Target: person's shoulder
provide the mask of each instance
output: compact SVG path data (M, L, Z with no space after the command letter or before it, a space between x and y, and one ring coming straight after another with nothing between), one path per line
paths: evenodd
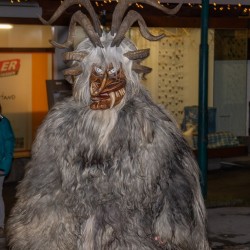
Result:
M7 118L1 114L0 115L0 122L3 123L5 122Z
M10 124L10 122L7 117L6 117L2 115L0 115L0 122L3 124Z
M8 120L8 118L1 114L0 117L1 120L6 120L4 121Z

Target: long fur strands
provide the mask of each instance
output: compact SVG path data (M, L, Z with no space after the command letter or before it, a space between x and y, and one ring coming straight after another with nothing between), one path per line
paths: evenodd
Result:
M83 72L75 81L73 97L56 104L49 113L40 128L32 148L32 157L26 169L25 177L18 187L17 202L8 221L8 240L10 248L14 250L178 250L210 250L206 234L206 214L199 183L199 171L191 151L171 115L153 102L140 83L139 76L131 70L132 64L123 54L136 48L129 40L124 39L119 47L110 47L113 37L109 34L104 34L101 38L104 48L94 48L88 39L82 42L76 50L89 53L81 63ZM117 67L122 67L126 76L126 94L122 102L111 109L103 110L90 110L89 82L90 68L94 63L107 65L111 63Z

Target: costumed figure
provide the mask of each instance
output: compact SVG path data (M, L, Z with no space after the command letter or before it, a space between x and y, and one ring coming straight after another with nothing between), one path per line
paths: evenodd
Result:
M154 249L181 250L205 250L209 249L206 233L206 215L199 183L199 171L191 150L184 139L171 115L153 102L140 82L141 75L151 71L139 63L149 55L149 49L138 50L130 40L125 38L125 34L134 22L138 22L142 35L149 40L160 40L164 35L154 36L149 32L143 18L138 12L131 10L123 17L130 4L137 2L145 3L161 10L167 14L174 14L179 10L181 3L173 9L169 9L151 0L138 1L134 0L120 0L114 9L112 23L110 32L102 31L99 20L89 0L65 0L47 23L52 24L70 5L80 4L86 8L90 14L94 25L80 10L73 14L70 24L68 39L64 44L52 43L57 47L69 47L73 44L74 32L77 23L83 28L88 37L80 43L74 51L65 53L64 60L72 62L71 67L64 72L67 80L73 83L73 96L57 104L51 109L39 130L32 149L32 156L26 170L25 176L18 188L17 201L8 223L8 242L12 250L126 250L150 250Z

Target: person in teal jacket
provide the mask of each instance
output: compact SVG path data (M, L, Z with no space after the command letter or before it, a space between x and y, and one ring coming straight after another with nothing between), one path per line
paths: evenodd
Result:
M9 173L11 169L14 147L14 140L15 142L13 131L10 123L8 119L2 115L1 103L0 106L0 237L4 237L4 228L5 212L5 208L2 193L4 179Z

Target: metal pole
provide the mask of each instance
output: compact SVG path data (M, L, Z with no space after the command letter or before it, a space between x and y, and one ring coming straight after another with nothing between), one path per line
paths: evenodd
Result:
M204 199L207 195L207 147L208 115L208 41L207 43L208 37L208 27L209 5L209 0L202 0L202 5L201 28L201 41L200 48L199 71L199 104L198 115L199 113L198 120L198 161L201 172L201 186Z

